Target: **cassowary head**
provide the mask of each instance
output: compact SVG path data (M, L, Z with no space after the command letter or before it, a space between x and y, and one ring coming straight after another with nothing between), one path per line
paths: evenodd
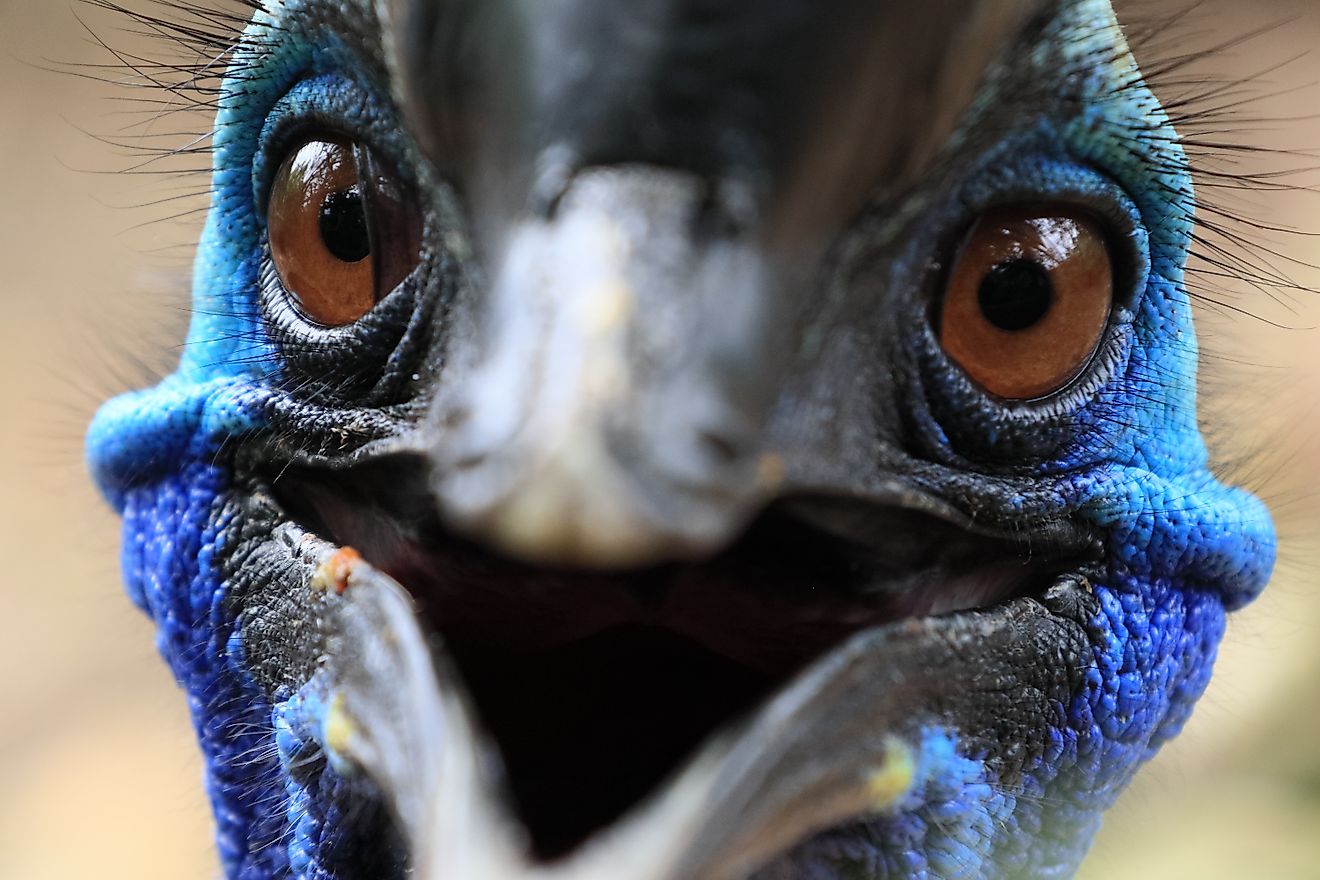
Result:
M734 878L1063 877L1076 868L1102 813L1141 762L1178 730L1206 683L1226 614L1264 586L1275 554L1270 518L1256 500L1211 476L1196 419L1196 351L1183 275L1195 204L1180 140L1142 78L1105 0L634 0L268 0L238 37L199 9L154 27L232 51L217 102L212 207L196 261L193 326L178 371L155 388L108 402L89 433L91 468L125 521L123 565L131 596L159 623L159 647L187 691L206 761L224 867L232 878Z

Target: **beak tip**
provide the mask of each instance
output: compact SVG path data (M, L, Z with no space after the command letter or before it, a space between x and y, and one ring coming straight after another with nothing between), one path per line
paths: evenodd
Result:
M523 486L475 516L460 516L450 520L455 529L486 542L508 555L528 563L583 569L614 570L640 568L660 563L683 553L685 541L657 525L646 522L633 507L612 494L581 492L574 486L541 484Z
M493 492L475 492L480 475L469 473L464 479L436 487L439 504L449 528L526 563L598 571L636 570L669 562L705 559L727 545L743 526L742 507L725 498L688 497L677 486L648 492L607 460L598 460L583 473L573 465L574 455L557 461L544 459L536 466L519 469L518 477Z

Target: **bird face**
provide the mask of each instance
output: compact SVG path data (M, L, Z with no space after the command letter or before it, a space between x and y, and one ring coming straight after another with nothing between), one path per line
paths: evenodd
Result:
M1226 613L1259 592L1274 561L1273 528L1259 502L1211 476L1196 421L1195 345L1183 275L1195 201L1179 140L1133 62L1108 3L1095 0L871 2L392 0L335 3L291 0L261 4L235 44L217 105L212 208L196 261L194 322L178 371L157 387L108 402L89 433L91 468L125 521L124 568L131 595L160 624L160 649L191 697L226 869L232 877L768 878L1065 876L1077 866L1101 814L1143 760L1178 730L1205 684Z

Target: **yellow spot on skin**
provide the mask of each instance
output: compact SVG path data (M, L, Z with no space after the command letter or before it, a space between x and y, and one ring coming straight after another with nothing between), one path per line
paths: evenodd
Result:
M765 453L760 458L758 464L758 483L763 489L770 490L777 489L783 483L785 476L785 464L781 455L774 453Z
M867 790L873 809L877 811L885 811L893 808L911 789L915 776L915 758L912 751L907 744L895 737L887 737L886 742L885 757L882 765L871 773L867 780Z
M344 593L349 584L349 577L353 569L362 558L359 553L351 548L346 547L338 550L329 556L314 572L310 584L313 589L319 591L333 591L338 594Z
M626 281L617 278L604 281L587 296L588 309L585 330L589 337L603 337L622 329L629 319L631 314L634 295Z
M336 695L332 699L323 724L323 734L326 747L332 752L341 757L347 755L352 741L356 735L356 728L344 705L343 695Z

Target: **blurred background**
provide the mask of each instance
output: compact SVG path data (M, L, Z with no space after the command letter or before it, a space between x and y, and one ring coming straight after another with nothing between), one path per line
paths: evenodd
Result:
M0 599L0 879L215 877L209 819L184 701L153 651L152 629L121 593L117 568L117 524L90 487L82 465L81 434L99 400L168 372L184 327L190 245L198 233L204 177L174 172L206 165L186 149L206 123L195 113L160 114L142 92L97 82L93 77L130 78L122 68L149 45L102 12L63 0L0 0L0 305ZM1200 275L1208 299L1201 313L1207 396L1203 417L1228 473L1265 492L1278 514L1284 553L1275 581L1261 600L1233 618L1214 682L1183 736L1158 757L1110 814L1082 878L1320 878L1320 470L1320 295L1276 285L1266 292ZM1213 196L1227 213L1257 222L1233 227L1258 245L1254 262L1304 288L1320 289L1320 195L1303 189L1319 183L1320 86L1320 5L1311 0L1218 0L1154 31L1139 57L1148 68L1172 56L1193 56L1192 66L1166 78L1168 94L1204 93L1233 112L1202 120L1200 140L1243 144L1248 151L1214 149L1198 160L1211 170L1270 175L1249 192L1231 188ZM1191 4L1130 0L1119 13L1149 20ZM181 156L141 166L157 147L185 147ZM103 39L126 52L117 62L98 40ZM113 65L48 72L69 63Z

